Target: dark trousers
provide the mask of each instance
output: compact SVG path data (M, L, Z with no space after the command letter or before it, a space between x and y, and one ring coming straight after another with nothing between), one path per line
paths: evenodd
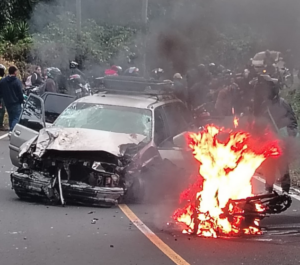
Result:
M0 126L1 128L4 124L3 125L5 113L5 107L3 99L0 99Z
M17 104L16 105L10 106L7 110L9 118L9 121L10 131L14 131L13 130L15 126L18 122L22 111L22 109L21 105Z
M280 179L282 190L286 192L289 192L291 179L290 178L288 162L287 163L284 158L281 157L277 158L267 158L263 163L261 168L266 181L266 190L270 192L273 190L273 186L276 180L276 176L278 172L280 175Z

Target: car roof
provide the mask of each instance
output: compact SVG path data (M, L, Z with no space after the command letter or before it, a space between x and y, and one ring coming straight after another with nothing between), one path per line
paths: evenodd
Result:
M174 102L180 102L180 100L173 97L162 97L160 98L155 96L147 95L134 95L112 94L104 92L90 96L84 97L77 100L76 102L88 103L108 105L130 107L144 109L155 108L164 104Z

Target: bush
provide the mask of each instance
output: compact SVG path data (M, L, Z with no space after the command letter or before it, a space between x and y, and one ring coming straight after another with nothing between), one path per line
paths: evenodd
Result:
M49 24L41 34L34 34L33 36L34 44L31 55L33 60L37 61L49 66L52 65L62 68L67 65L69 60L73 60L76 58L80 58L84 63L86 67L97 64L108 62L121 51L127 52L129 50L128 46L135 33L135 30L128 27L119 26L99 25L94 20L88 20L83 23L80 38L78 38L75 20L75 15L69 14L63 17L59 16L55 23Z

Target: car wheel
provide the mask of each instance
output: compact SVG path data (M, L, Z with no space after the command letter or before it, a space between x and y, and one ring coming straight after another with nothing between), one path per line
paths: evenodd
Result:
M136 177L132 185L128 190L125 196L125 201L135 203L141 203L144 201L145 197L145 184L141 177Z

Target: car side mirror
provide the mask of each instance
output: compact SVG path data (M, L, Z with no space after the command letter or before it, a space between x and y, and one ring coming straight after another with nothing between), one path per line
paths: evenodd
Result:
M175 146L183 149L188 149L187 140L186 135L187 137L187 132L184 132L180 134L175 136L174 138L173 136L173 142Z
M44 124L40 121L34 120L28 120L27 125L30 129L32 129L36 131L39 131L44 128Z

